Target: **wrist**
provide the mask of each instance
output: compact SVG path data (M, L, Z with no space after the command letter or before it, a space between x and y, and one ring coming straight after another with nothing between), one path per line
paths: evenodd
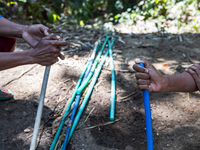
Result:
M26 33L29 26L27 25L22 25L21 33L20 38L23 38L23 34Z
M27 64L34 64L35 62L34 58L32 52L33 54L33 50L27 50L26 52L25 50L25 55L26 55L29 63Z
M161 92L165 92L168 91L169 85L169 77L167 75L162 77L164 78L161 80L160 89L159 91Z

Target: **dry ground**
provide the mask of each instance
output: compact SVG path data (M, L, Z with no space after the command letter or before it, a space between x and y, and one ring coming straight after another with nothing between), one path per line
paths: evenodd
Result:
M78 150L142 150L146 149L146 141L145 120L142 93L138 91L132 68L135 59L144 56L164 74L175 74L183 72L186 67L199 60L198 53L195 53L199 46L199 34L181 34L182 42L179 35L173 34L162 35L150 33L137 26L130 28L123 26L117 27L122 41L117 40L114 45L114 60L116 72L116 83L117 93L115 122L111 124L105 125L109 122L110 100L110 73L108 60L105 64L87 106L79 123L80 127L74 134L67 149ZM14 94L14 99L7 101L1 101L0 108L0 150L25 150L29 149L38 103L45 67L37 65L26 65L0 72L0 85L5 85L5 87L11 89ZM69 46L64 49L66 58L64 61L60 61L53 65L51 69L43 112L38 149L41 150L49 149L54 136L52 134L52 124L63 109L67 101L71 96L76 83L91 53L91 49L88 45L93 45L99 36L104 33L100 30L92 30L80 28L75 32L72 27L65 27L59 28L54 32L69 42ZM193 93L150 93L152 116L154 143L154 150L196 150L200 149L200 104L199 100L200 96L199 92ZM19 39L17 50L25 50L30 48ZM83 121L84 125L80 126Z

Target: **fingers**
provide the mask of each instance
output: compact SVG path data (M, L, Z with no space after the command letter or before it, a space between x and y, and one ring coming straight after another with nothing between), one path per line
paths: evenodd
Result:
M59 54L59 58L62 60L66 59L65 58L65 56L60 53Z
M67 42L66 41L62 41L59 39L61 38L53 34L51 34L46 36L42 39L44 40L48 40L48 42L50 45L59 46L67 46Z
M164 75L161 74L152 64L148 62L146 58L142 58L140 59L135 61L136 64L133 65L133 69L136 71L135 76L137 80L138 89L140 90L144 89L148 89L150 91L159 91L163 90L163 88L167 82L167 80ZM138 63L144 63L145 68L139 65Z
M49 35L49 28L43 25L41 25L40 28L41 32L46 36Z
M200 64L198 63L199 64L195 64L185 69L186 73L187 72L193 77L198 88L199 90L200 88Z
M151 85L150 78L150 77L148 73L148 69L145 68L139 65L139 63L143 63L146 67L147 62L148 61L144 58L136 60L135 59L135 64L133 65L133 69L136 71L135 76L137 80L138 90L149 89L150 83Z
M146 67L147 62L146 58L141 58L143 59L139 59L135 60L135 64L133 65L133 69L138 72L148 73L148 69L145 68L139 65L139 63L143 63Z
M200 78L200 65L199 64L195 64L191 66L187 68L186 67L186 72L187 70L194 71Z
M67 42L65 41L53 41L53 45L58 46L67 46Z
M150 78L149 74L145 73L137 72L136 74L135 72L135 77L138 79L149 79Z
M150 85L139 85L138 83L138 88L137 86L138 90L142 91L142 90L146 89L150 89L149 86ZM151 90L149 90L149 91L150 91Z
M59 39L56 35L52 34L50 34L48 35L44 37L43 36L43 40L59 40Z

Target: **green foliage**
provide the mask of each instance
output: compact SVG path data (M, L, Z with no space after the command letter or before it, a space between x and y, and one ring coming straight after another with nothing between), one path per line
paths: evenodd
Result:
M64 6L63 1L61 0L37 0L32 2L31 0L11 0L13 1L4 0L1 4L7 6L3 8L1 6L0 8L0 12L2 15L6 14L7 16L5 17L11 17L14 15L15 15L20 19L31 21L33 23L41 23L45 24L48 22L52 23L56 20L59 19L59 15L63 12ZM14 10L18 12L16 14L12 12ZM8 12L7 14L5 13Z
M123 22L128 22L133 23L138 19L137 16L142 16L144 21L150 19L152 19L157 20L155 24L155 26L159 27L161 30L165 30L166 27L167 29L166 21L174 21L174 26L175 26L179 29L186 26L186 25L190 25L190 27L196 30L200 30L200 10L199 12L200 4L200 0L141 0L139 4L133 9L128 9L124 12L115 16L115 21L120 23Z
M60 15L66 23L75 26L79 25L82 26L87 26L103 24L105 28L111 28L113 24L118 23L125 23L130 25L134 24L138 20L145 20L152 19L156 20L154 25L159 28L163 33L167 27L167 21L173 21L175 26L179 29L189 25L193 30L200 31L200 0L10 0L0 0L0 14L6 16L15 14L19 19L28 20L34 23L55 23L55 21L60 19ZM17 7L17 13L10 11Z
M80 24L80 21L84 22L84 24L90 24L104 22L110 21L112 18L114 21L114 16L117 14L122 12L126 10L127 8L132 7L136 4L136 1L134 0L68 0L66 5L70 11L71 13L66 15L71 19L73 15Z

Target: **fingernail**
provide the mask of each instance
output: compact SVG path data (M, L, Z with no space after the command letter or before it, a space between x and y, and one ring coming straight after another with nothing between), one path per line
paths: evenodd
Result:
M145 68L145 73L148 73L149 72L148 69Z
M148 90L150 90L151 86L150 84Z

